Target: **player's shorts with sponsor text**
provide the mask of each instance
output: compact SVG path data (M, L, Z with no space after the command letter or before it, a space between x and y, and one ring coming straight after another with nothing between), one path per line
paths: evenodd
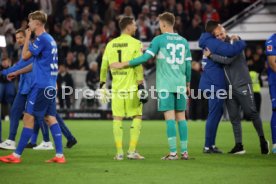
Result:
M158 111L166 111L173 110L182 111L186 110L187 100L184 94L179 93L167 92L158 92Z
M49 91L48 93L47 88L34 88L36 87L32 88L29 94L27 99L25 112L30 114L34 116L43 117L47 115L54 116L56 116L56 101L55 94L49 96Z
M130 117L140 115L142 115L142 109L143 105L140 101L137 95L137 91L132 91L134 92L113 92L112 95L112 110L113 116L126 117Z

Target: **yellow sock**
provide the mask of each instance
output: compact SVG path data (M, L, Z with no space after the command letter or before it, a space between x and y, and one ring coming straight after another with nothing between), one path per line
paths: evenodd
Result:
M131 153L136 151L137 141L138 143L141 127L141 121L143 120L139 119L133 119L133 120L130 131L130 139L129 152Z
M113 131L115 143L117 151L117 154L123 154L122 144L123 134L122 121L118 120L113 120Z

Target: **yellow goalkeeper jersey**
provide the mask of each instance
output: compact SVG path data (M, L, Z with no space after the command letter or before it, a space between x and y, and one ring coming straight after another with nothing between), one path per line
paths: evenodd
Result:
M100 82L106 82L107 74L109 65L115 62L127 62L133 59L142 55L142 45L140 41L127 34L120 34L122 35L110 41L106 46L102 60L102 63L100 75ZM111 69L112 81L112 91L117 92L124 92L137 91L138 86L137 82L143 80L143 68L140 64L139 66L122 69Z

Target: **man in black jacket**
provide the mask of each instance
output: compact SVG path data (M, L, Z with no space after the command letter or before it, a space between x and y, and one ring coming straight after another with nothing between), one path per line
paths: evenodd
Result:
M71 106L71 99L70 95L65 95L63 99L63 97L62 93L65 92L65 94L68 94L67 87L69 87L73 88L74 87L74 83L71 74L68 73L67 70L66 66L64 64L60 64L59 67L59 72L57 80L58 92L58 96L60 107L62 110L64 107L64 101L65 99L66 107L69 109Z

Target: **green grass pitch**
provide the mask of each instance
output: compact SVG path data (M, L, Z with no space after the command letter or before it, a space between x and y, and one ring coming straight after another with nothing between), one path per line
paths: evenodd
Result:
M244 145L247 152L245 155L230 155L226 154L218 155L207 155L202 153L204 138L204 127L205 123L200 121L195 122L189 121L189 155L196 159L185 161L181 160L171 161L163 161L159 159L168 152L168 147L164 121L143 121L143 126L138 147L139 152L146 157L146 160L129 160L117 161L113 160L115 149L113 141L112 128L112 121L78 121L66 121L71 130L78 140L78 144L72 149L64 149L66 158L68 162L63 165L43 163L54 155L54 151L43 151L25 150L23 154L23 163L15 165L0 163L0 184L40 184L69 183L76 184L80 183L107 184L164 184L176 184L209 183L213 184L230 183L242 183L255 184L253 183L270 184L275 183L276 179L276 155L261 155L260 153L258 137L251 122L243 122L243 135ZM217 141L217 146L225 152L229 151L233 147L234 143L232 128L229 122L221 122L218 130ZM128 147L130 121L124 121L124 138L125 152ZM264 123L264 127L267 139L271 142L270 128L269 123ZM7 138L8 128L8 123L3 122L3 138ZM6 155L11 153L11 151L0 150L0 155Z

